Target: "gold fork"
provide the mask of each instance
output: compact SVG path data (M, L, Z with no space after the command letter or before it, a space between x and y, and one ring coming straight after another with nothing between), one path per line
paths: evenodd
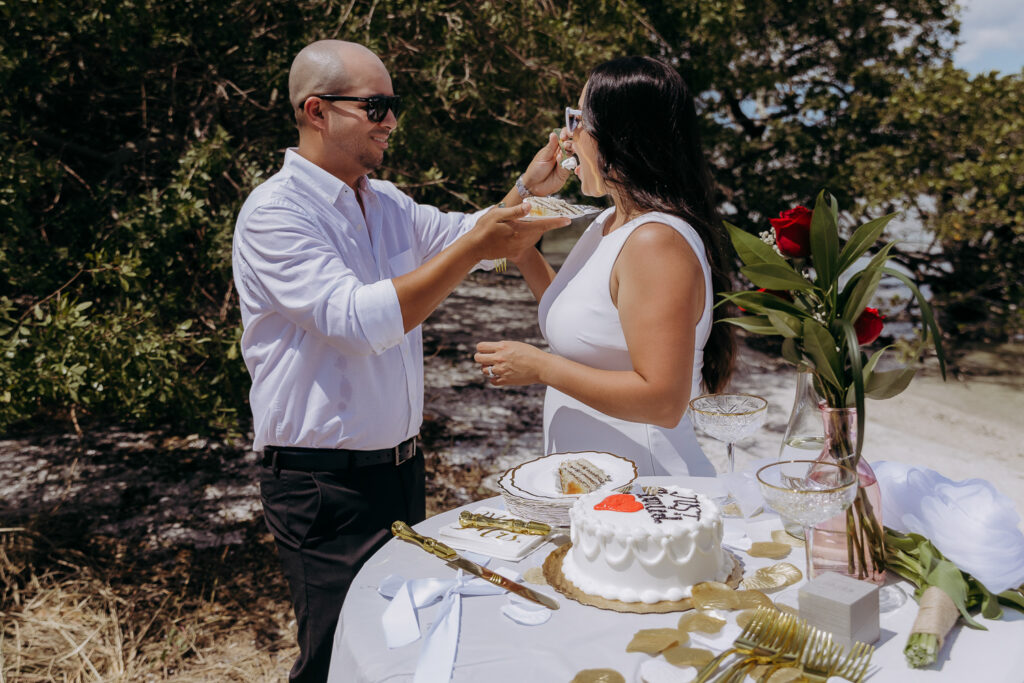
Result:
M834 670L841 652L841 648L832 642L831 634L813 628L811 634L800 658L800 666L804 674L804 677L813 682L822 683L828 679L830 672Z
M800 619L796 623L792 638L786 647L782 649L770 663L769 668L761 676L761 681L767 681L775 671L783 667L790 667L796 665L807 643L809 634L812 629L804 620Z
M861 683L866 673L874 651L874 646L860 642L856 642L845 659L832 670L829 675L842 677L853 683Z
M764 607L759 607L751 620L735 640L733 647L726 650L712 660L699 671L697 676L692 683L705 683L716 670L723 660L732 653L749 653L761 639L762 634L779 618L780 612Z
M507 270L507 258L498 258L494 263L494 268L495 272L500 273L505 273Z
M761 664L772 664L784 657L791 657L790 661L794 661L801 645L804 633L801 621L789 614L783 614L774 621L769 629L763 633L749 653L736 662L717 679L715 683L737 683L745 678L748 671Z

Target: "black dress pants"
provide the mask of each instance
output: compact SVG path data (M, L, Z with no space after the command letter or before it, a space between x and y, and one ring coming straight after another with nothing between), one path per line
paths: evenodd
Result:
M415 524L425 519L424 453L418 448L415 457L397 466L389 463L338 471L308 472L282 470L276 475L271 467L264 467L261 477L261 496L266 522L276 541L285 576L288 580L298 627L297 638L301 653L289 675L289 681L322 683L327 678L335 630L343 600L356 574L366 560L390 538L390 526L396 519Z

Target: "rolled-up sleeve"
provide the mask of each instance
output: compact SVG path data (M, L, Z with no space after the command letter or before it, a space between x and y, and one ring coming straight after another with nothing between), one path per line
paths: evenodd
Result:
M391 280L364 282L339 255L338 251L302 208L284 199L262 205L245 218L238 246L238 256L243 263L246 277L265 310L254 313L277 313L307 332L324 337L327 343L346 354L360 355L377 354L399 343L405 334L398 297Z

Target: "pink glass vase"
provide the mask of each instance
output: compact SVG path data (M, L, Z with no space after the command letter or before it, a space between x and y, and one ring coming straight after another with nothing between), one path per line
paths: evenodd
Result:
M881 585L885 582L884 537L880 489L873 471L868 463L856 454L857 408L831 408L822 403L820 409L824 425L824 447L817 460L856 469L859 479L859 488L854 502L847 511L813 527L814 538L810 570L815 575L825 572L834 572Z

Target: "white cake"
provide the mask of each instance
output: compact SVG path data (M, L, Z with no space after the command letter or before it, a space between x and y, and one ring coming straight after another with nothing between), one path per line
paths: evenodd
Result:
M731 572L734 561L722 547L723 527L719 507L708 497L688 489L671 486L654 493L615 498L606 490L581 496L570 509L571 547L563 561L562 570L565 577L584 593L618 601L651 603L680 600L690 595L692 586L703 581L725 581ZM632 512L594 508L607 500L639 509Z

